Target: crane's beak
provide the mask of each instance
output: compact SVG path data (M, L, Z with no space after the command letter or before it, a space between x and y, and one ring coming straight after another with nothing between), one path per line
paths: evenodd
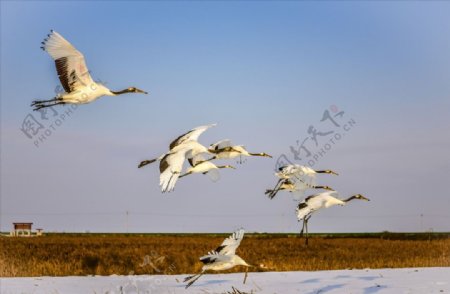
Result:
M367 198L360 194L359 195L361 200L369 201L371 200Z
M137 93L148 94L148 92L141 90L136 88L136 91Z

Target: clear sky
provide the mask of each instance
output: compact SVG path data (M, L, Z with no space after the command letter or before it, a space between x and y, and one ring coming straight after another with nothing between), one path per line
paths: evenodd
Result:
M423 230L450 231L450 199L447 185L450 173L450 4L444 1L314 2L241 2L49 1L1 1L1 185L0 230L9 231L14 221L30 221L47 231L136 232L229 232L239 227L262 232L295 232L300 229L295 214L295 203L287 192L270 201L263 193L277 182L273 174L278 158L284 154L290 162L302 164L312 163L315 169L332 169L340 173L338 177L320 175L319 182L333 187L345 197L357 193L365 194L372 202L353 202L346 207L333 207L314 216L310 224L310 232L416 231ZM275 158L249 158L242 164L230 161L238 170L222 170L220 181L213 183L204 175L195 175L181 179L171 194L160 194L157 165L136 169L139 161L164 153L170 140L197 125L219 123L199 139L205 145L227 137L251 151L271 153ZM42 117L28 106L33 99L51 99L59 83L52 59L38 47L51 28L58 31L84 54L93 77L116 91L132 85L148 91L150 95L129 94L118 97L105 97L91 104L80 106L60 119L69 106ZM28 136L21 130L30 113L43 128ZM324 113L335 119L321 121Z

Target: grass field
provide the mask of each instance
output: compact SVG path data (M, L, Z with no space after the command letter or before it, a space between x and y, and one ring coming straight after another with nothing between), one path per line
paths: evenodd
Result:
M197 259L219 245L227 234L52 234L41 237L25 238L0 237L0 277L42 276L93 275L162 274L183 274L200 271L202 264ZM418 267L450 267L450 234L405 234L381 233L379 234L349 234L313 235L310 239L310 246L304 247L304 240L294 235L282 234L247 234L236 252L249 263L257 266L253 271L304 271L346 269ZM228 272L241 271L239 267Z

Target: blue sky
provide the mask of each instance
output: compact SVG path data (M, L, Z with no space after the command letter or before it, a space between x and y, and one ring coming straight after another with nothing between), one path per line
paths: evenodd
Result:
M450 230L449 197L445 184L450 173L450 136L448 131L450 104L450 3L440 2L203 2L87 1L63 2L1 1L1 173L0 230L9 232L12 221L31 221L48 231L126 231L128 210L128 230L136 232L195 232L230 231L241 226L251 231L292 232L299 230L295 215L295 204L287 193L269 201L262 192L276 183L273 171L277 158L284 153L294 163L308 162L294 159L289 147L308 137L307 129L311 124L319 130L346 133L313 167L319 169L329 168L340 172L340 177L321 176L318 180L335 188L345 196L360 192L371 199L371 203L354 203L319 213L309 227L313 232ZM51 28L58 31L83 53L93 76L115 91L133 85L148 91L151 95L128 95L102 98L94 103L80 106L37 147L20 129L24 119L31 111L29 104L33 99L51 99L58 82L52 59L38 47ZM157 166L136 169L138 161L164 153L170 140L196 126L215 122L219 125L204 134L199 141L205 145L227 137L251 150L273 154L275 159L250 158L236 170L225 170L217 184L200 175L180 180L174 193L160 194ZM342 125L352 119L357 123L347 132L320 121L324 112L336 108L345 112L341 120ZM327 143L328 137L322 136L318 147L309 147L317 151ZM41 122L48 128L54 117Z

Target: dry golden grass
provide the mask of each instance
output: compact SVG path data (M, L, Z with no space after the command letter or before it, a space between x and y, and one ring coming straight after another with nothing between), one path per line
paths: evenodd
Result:
M202 265L197 258L220 245L226 235L104 235L88 234L68 235L61 234L30 238L0 238L0 277L85 275L94 274L98 275L155 274L185 274L199 271ZM237 253L248 262L258 267L254 271L287 271L304 270L308 271L356 268L382 268L450 266L450 240L447 236L431 240L386 239L385 235L367 238L357 237L311 237L309 247L304 247L304 240L295 236L283 235L247 234ZM231 272L243 270L235 267Z

